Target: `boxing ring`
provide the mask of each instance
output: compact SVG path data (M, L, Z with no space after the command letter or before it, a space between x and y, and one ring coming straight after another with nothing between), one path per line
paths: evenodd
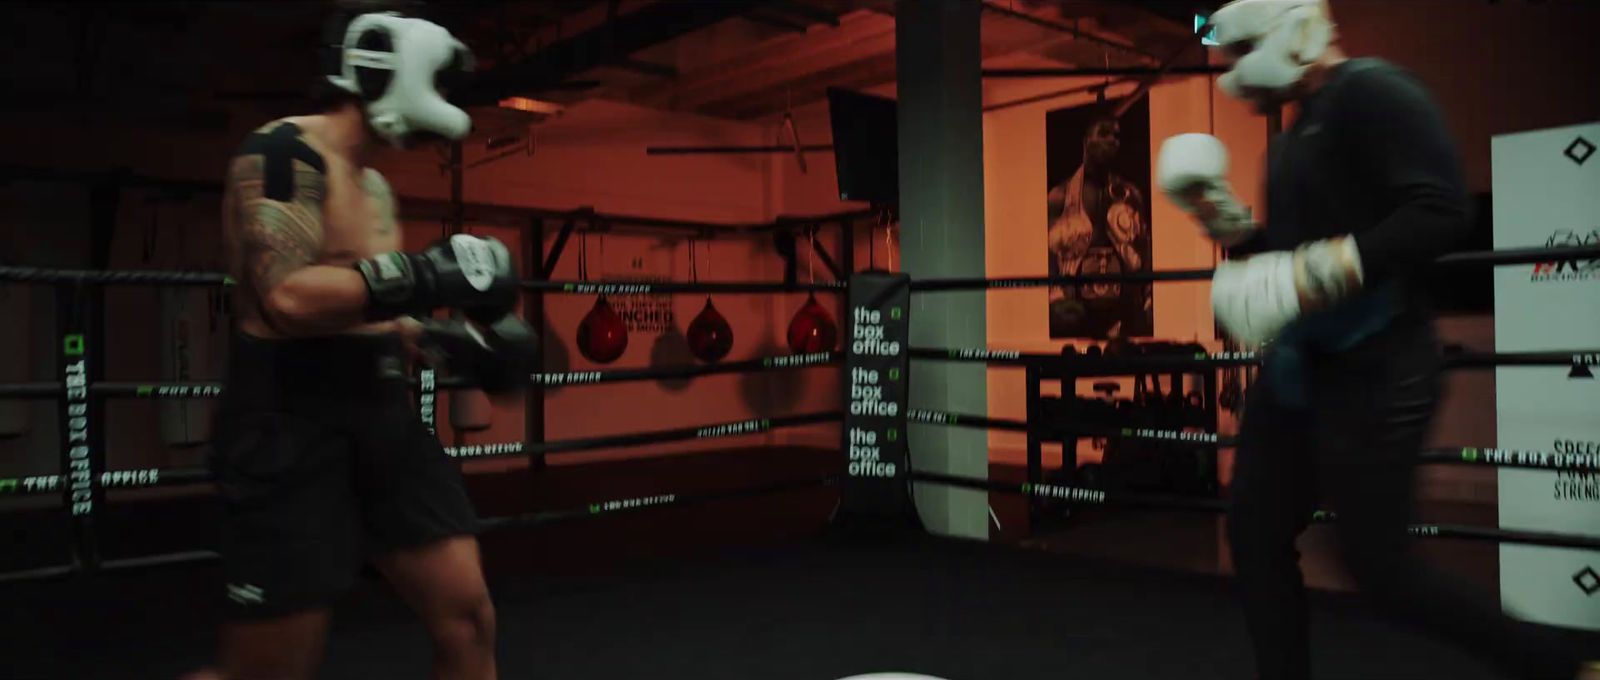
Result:
M770 473L741 486L660 490L508 507L503 498L479 506L499 618L502 677L836 678L876 671L913 671L946 678L1239 678L1247 673L1249 646L1224 579L1044 553L1015 546L937 539L913 528L855 530L846 508L869 506L842 436L840 450L778 462L776 453L757 450L728 453ZM61 459L57 473L0 480L0 498L56 496L60 505L28 514L31 529L11 529L21 552L61 547L67 559L0 573L0 594L8 603L6 677L171 677L206 660L219 610L215 554L203 545L164 551L129 548L130 535L159 535L164 524L205 512L203 499L163 512L144 500L132 515L145 530L109 538L101 531L118 507L106 492L161 487L205 488L203 468L112 469L105 462L106 400L213 399L227 388L219 383L106 382L86 358L105 338L93 289L106 286L230 286L226 276L194 272L57 270L0 266L0 283L56 287L59 382L0 384L0 399L54 400L60 408ZM654 523L691 517L698 523L775 521L789 527L790 539L772 545L711 548L669 558L541 558L542 569L495 572L494 550L538 552L538 537L590 527L611 539L661 531ZM1380 663L1404 676L1492 677L1425 638L1378 622L1342 594L1318 594L1319 637L1338 639L1317 661L1325 677L1366 677ZM1024 502L1033 517L1092 505L1215 515L1227 507L1219 495L1152 493L1103 487L1067 476L1050 479L1032 454L1023 479L966 477L904 467L876 477L909 492L911 484L950 486ZM323 677L404 677L427 664L424 633L381 584L367 581L339 609ZM849 422L852 413L843 406L833 411L766 414L758 418L564 440L538 438L447 448L457 460L525 458L536 471L549 458L597 450L726 438L808 425ZM1251 352L1181 357L1060 355L896 345L899 361L976 363L1044 374L1105 375L1215 370L1259 363ZM1037 422L907 407L896 416L913 425L1022 432L1049 440L1068 435L1217 449L1236 443L1214 431L1137 429L1092 422ZM772 356L716 364L532 374L527 389L576 389L609 383L833 367L843 374L857 354L846 340L844 350ZM674 284L531 280L522 283L529 296L556 295L807 292L851 296L852 280L807 284L758 282ZM1205 270L1113 276L898 280L907 295L1112 281L1196 281L1210 278ZM1599 471L1593 456L1461 447L1424 451L1417 463ZM1421 540L1487 541L1600 550L1597 537L1421 522L1410 529ZM1567 366L1575 376L1587 374L1596 350L1513 354L1458 352L1446 357L1453 370L1501 366ZM1450 265L1497 266L1600 256L1600 247L1458 254ZM471 387L429 374L407 376L421 404L432 404L436 391ZM1320 512L1316 522L1338 522L1332 513ZM965 453L987 462L987 449ZM1573 645L1596 643L1574 634Z

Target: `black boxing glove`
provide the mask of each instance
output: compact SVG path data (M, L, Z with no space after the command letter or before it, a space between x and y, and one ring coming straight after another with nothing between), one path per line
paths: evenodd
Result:
M365 280L369 293L366 315L369 320L385 320L408 314L425 314L438 307L451 307L463 310L470 319L488 324L509 313L517 304L519 285L508 248L497 239L459 234L432 244L419 253L393 252L358 261L355 266Z
M538 333L515 315L507 314L483 326L460 320L421 319L422 334L417 343L433 364L443 364L448 372L473 381L488 394L500 394L526 387L530 382L530 373L541 361Z

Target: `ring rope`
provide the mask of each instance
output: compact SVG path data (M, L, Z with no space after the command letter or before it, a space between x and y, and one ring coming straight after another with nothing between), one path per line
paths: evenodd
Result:
M576 453L598 449L632 447L689 440L722 438L761 433L781 428L842 421L839 411L745 420L630 434L550 441L529 446L521 442L473 445L444 448L449 457L461 459L481 459L518 456L526 453L547 454ZM100 486L108 489L168 486L210 481L212 476L204 468L146 468L100 472ZM0 496L45 494L59 492L65 478L58 474L0 479Z
M0 282L73 284L232 285L236 283L229 275L213 272L138 270L83 270L12 266L0 266ZM1213 272L1208 269L1192 269L1047 277L974 278L930 278L910 282L911 291L918 292L1044 287L1104 282L1209 281ZM520 282L523 289L547 292L586 294L624 292L656 293L737 292L819 292L844 290L846 282L795 284L749 282L709 283L605 283L530 280ZM1508 249L1454 253L1439 258L1436 262L1443 265L1518 265L1593 259L1600 259L1600 246Z
M1079 505L1111 505L1197 511L1217 513L1226 512L1228 505L1223 500L1151 494L1120 492L1059 485L1010 482L918 471L910 474L912 479L919 482L1062 501ZM1556 547L1600 550L1600 537L1533 531L1514 530L1456 525L1426 524L1408 525L1408 532L1417 537L1492 541ZM1314 523L1329 523L1337 521L1336 513L1319 511L1310 518Z
M837 479L833 475L780 481L753 487L695 494L669 494L598 501L572 508L479 519L478 528L485 532L528 527L555 522L577 520L668 506L683 506L752 497L829 485ZM97 571L118 571L171 564L212 561L220 558L216 552L208 550L194 550L107 560L98 563ZM0 573L0 583L14 581L33 581L70 576L88 571L76 564L43 567Z

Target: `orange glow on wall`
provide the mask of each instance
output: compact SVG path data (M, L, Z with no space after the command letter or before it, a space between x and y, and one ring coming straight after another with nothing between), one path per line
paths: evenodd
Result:
M498 102L498 107L525 112L546 115L553 115L561 112L564 108L554 103L518 96L503 99Z

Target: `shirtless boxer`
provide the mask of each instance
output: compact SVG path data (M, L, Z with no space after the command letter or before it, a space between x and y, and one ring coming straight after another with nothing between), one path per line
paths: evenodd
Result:
M444 680L494 679L494 609L482 573L475 533L476 519L458 468L422 424L398 375L417 342L480 350L484 366L518 351L530 353L530 332L510 313L517 301L517 282L504 244L460 234L417 253L403 253L393 194L381 175L365 164L375 144L412 145L427 137L461 139L471 129L467 113L445 101L439 86L471 67L470 52L446 30L427 21L390 14L362 14L332 34L323 112L274 121L250 135L230 163L223 221L237 314L226 396L217 414L211 463L224 503L222 550L230 619L221 632L219 668L196 677L234 680L286 680L313 677L320 659L332 601L351 586L362 565L371 562L424 621L436 651L432 677ZM459 309L480 325L411 319L441 306ZM528 334L509 344L496 331ZM500 375L514 375L515 362Z

